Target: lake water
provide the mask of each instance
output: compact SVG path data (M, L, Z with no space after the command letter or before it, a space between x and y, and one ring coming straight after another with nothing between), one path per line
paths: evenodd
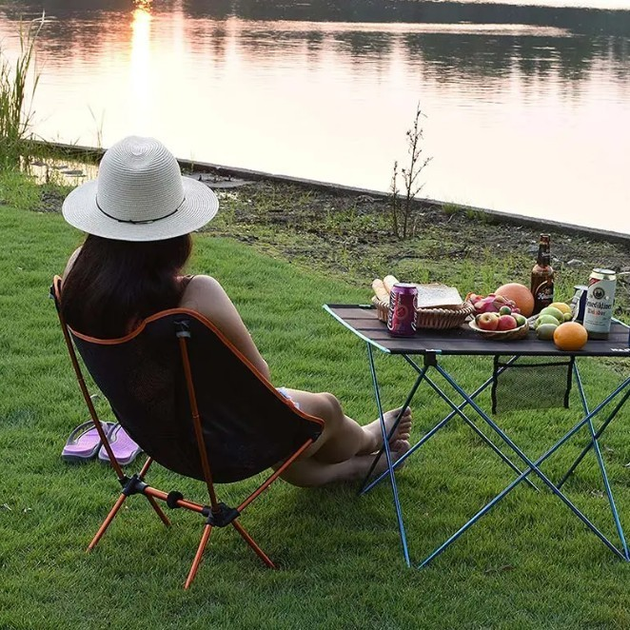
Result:
M425 156L433 158L424 170L422 196L630 234L630 182L628 172L630 133L630 0L524 0L448 2L409 2L405 0L284 0L280 3L260 0L45 0L41 1L0 0L0 40L4 56L16 55L17 20L34 18L45 10L47 20L38 44L38 66L41 76L34 105L34 131L44 139L104 147L129 134L153 135L164 141L178 157L378 190L389 189L394 160L407 164L406 131L412 125L417 103L421 103Z

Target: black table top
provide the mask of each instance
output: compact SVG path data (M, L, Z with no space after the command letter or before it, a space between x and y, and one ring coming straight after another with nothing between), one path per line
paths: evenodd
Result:
M630 356L629 337L630 328L618 322L613 322L608 340L589 340L581 350L568 352L557 349L552 341L537 340L534 330L530 330L527 338L519 340L496 340L486 339L465 324L458 328L443 331L424 329L420 330L412 337L394 337L387 330L386 324L377 319L376 309L371 305L354 305L330 304L323 307L337 320L358 336L382 351L394 354L402 354L483 355L566 356Z

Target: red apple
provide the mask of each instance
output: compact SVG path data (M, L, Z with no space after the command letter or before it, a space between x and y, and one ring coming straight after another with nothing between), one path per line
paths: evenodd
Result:
M498 318L497 326L497 330L504 331L513 329L517 327L517 323L515 318L511 315L503 315Z
M475 321L478 327L483 330L488 330L490 331L497 330L500 318L496 312L487 312L476 315Z

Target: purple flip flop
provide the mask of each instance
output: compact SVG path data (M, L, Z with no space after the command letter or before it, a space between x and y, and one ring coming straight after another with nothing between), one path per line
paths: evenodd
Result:
M131 463L143 450L134 442L121 425L117 423L113 427L111 431L108 435L108 439L114 455L120 464L124 466ZM98 460L105 463L110 463L110 458L103 445L98 452Z
M96 456L102 445L100 437L94 423L90 420L80 425L74 429L68 438L62 452L62 459L67 462L72 463L78 463L90 460ZM100 423L108 437L116 424L108 422Z

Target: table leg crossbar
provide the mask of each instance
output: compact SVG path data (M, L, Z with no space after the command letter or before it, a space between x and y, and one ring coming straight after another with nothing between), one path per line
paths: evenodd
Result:
M418 565L419 567L423 567L441 553L453 542L528 476L531 472L535 472L554 494L566 504L571 510L612 552L623 560L630 561L627 551L625 540L622 536L623 551L619 550L553 483L538 467L561 446L587 424L612 400L624 389L630 384L630 379L626 379L615 391L608 396L548 450L533 463L491 419L471 400L471 404L479 414L507 443L512 445L514 450L529 467L500 493L480 510L463 526ZM435 366L460 395L467 396L459 386L441 367ZM624 396L624 403L630 394L629 389Z
M466 399L457 407L430 377L426 376L428 366L421 368L406 355L405 360L419 373L405 404L409 405L422 380L426 381L437 394L451 406L452 411L429 431L397 461L393 463L394 469L398 467L427 441L449 422L456 415L460 416L486 444L491 447L508 466L517 473L521 473L520 469L478 428L470 418L463 413L462 409L470 403ZM376 456L370 468L359 493L361 495L366 493L388 476L388 470L382 473L369 483L369 479L384 450L383 446ZM470 399L474 399L491 384L493 379L489 378L470 395ZM508 368L511 363L515 361L517 357L512 357L504 367L499 368L497 374ZM526 483L536 490L539 490L531 480L525 479ZM392 435L398 423L396 423L390 433L389 438Z
M589 408L583 388L580 375L576 365L574 363L574 371L579 390L584 411L588 420L588 425L591 436L591 441L588 446L594 449L599 467L602 474L602 479L617 532L623 548L624 554L626 559L630 560L628 548L616 505L615 503L598 439L605 426L600 427L600 433L596 433L592 420L592 416L589 415ZM623 405L630 394L630 390L628 390L614 410L612 414L606 421L606 426L612 419Z
M475 402L475 398L491 384L493 379L489 378L469 396L438 363L435 356L427 355L422 368L406 355L402 355L416 371L418 375L405 402L405 408L409 404L423 380L451 407L451 412L428 432L402 457L396 462L392 462L389 441L403 413L397 418L389 434L385 427L379 387L371 347L368 343L368 356L383 437L384 445L377 455L360 491L362 495L386 478L390 479L404 558L407 565L411 566L406 535L394 470L432 437L454 417L459 416L518 475L507 487L481 509L466 523L420 563L417 567L423 567L440 554L486 513L523 481L538 489L528 477L533 471L549 489L619 558L630 562L630 555L608 478L598 439L630 396L629 377L590 412L577 365L573 366L575 377L585 416L557 442L535 461L531 460L509 437ZM591 448L594 449L622 549L617 548L560 489ZM554 484L540 469L541 465L585 425L589 428L590 441L558 484ZM475 411L527 467L523 472L487 437L462 410L468 405ZM458 406L427 374L430 367L434 368L457 393L464 399ZM600 428L596 431L592 420L624 390L627 390ZM383 453L386 457L388 469L370 482L369 478ZM507 368L518 357L514 357L500 371Z

